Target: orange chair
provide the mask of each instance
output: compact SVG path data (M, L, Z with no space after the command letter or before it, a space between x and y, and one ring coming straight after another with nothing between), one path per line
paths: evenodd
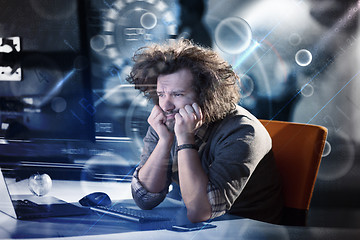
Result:
M284 225L296 225L305 226L311 199L324 147L327 134L327 129L321 126L288 122L280 121L260 120L268 131L272 139L274 156L283 182L283 187L285 202L285 208L283 222Z

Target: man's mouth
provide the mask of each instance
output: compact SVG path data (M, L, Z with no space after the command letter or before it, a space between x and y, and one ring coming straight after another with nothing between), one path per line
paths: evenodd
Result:
M175 119L176 112L177 113L179 112L175 110L173 111L166 112L164 113L167 120L170 120Z
M167 120L170 120L175 118L175 114L177 113L170 113L172 114L167 114L165 115Z

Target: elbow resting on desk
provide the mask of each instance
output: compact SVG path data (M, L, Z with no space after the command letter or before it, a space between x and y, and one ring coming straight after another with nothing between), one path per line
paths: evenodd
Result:
M210 206L201 206L200 208L194 209L187 209L187 216L189 220L193 223L201 222L206 221L210 219L212 214ZM205 203L204 205L206 205Z

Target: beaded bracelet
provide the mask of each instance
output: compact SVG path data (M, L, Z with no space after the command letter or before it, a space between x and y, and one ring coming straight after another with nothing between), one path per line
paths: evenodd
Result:
M198 147L194 144L184 144L177 146L176 152L177 150L177 152L183 149L193 149L198 150Z

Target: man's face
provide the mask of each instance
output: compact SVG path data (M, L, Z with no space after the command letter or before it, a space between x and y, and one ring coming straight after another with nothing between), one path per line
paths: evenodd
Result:
M182 69L174 73L165 75L159 75L157 82L157 93L159 100L159 106L163 111L166 117L166 125L170 131L174 131L175 118L175 114L182 108L186 105L190 105L194 103L196 99L196 94L192 87L193 83L193 78L191 72L187 69Z

